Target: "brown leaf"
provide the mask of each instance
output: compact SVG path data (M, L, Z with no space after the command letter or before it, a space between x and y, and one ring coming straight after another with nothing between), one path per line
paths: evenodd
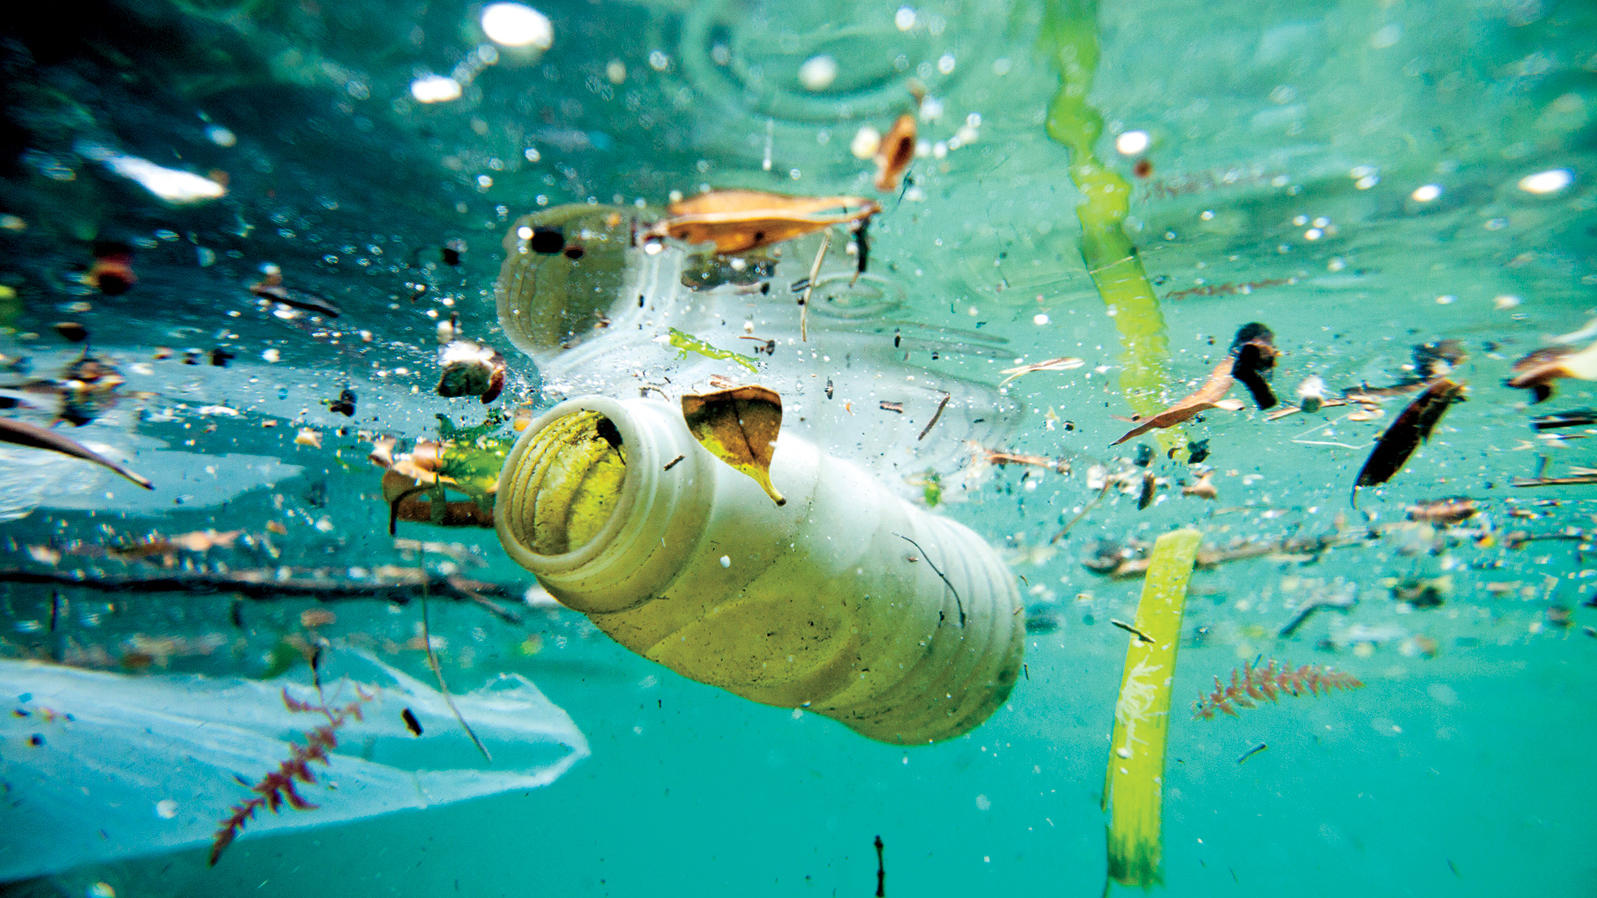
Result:
M1533 391L1533 403L1541 402L1553 394L1552 382L1560 378L1572 378L1586 380L1597 380L1597 342L1579 351L1565 346L1547 347L1536 350L1515 362L1512 375L1506 382L1507 386Z
M771 483L769 472L782 419L781 398L776 392L760 386L746 386L707 394L682 396L683 417L694 437L712 454L755 481L780 506L787 502Z
M886 192L896 190L905 171L913 160L917 141L917 128L915 116L905 112L897 118L888 133L883 138L874 159L877 169L875 185L878 190Z
M1432 382L1427 389L1404 409L1382 435L1358 474L1354 489L1384 483L1398 472L1421 443L1427 439L1434 427L1452 403L1463 400L1463 385L1444 377Z
M1138 425L1110 445L1117 445L1156 428L1165 428L1184 422L1209 409L1218 408L1235 411L1244 407L1239 401L1222 399L1234 383L1232 372L1235 359L1230 354L1215 367L1202 387L1158 414L1142 419L1133 419Z
M670 217L657 222L641 234L646 239L673 238L692 243L713 243L717 253L736 253L788 240L837 224L865 221L881 210L874 200L854 196L804 197L740 189L704 192L671 204L668 208Z

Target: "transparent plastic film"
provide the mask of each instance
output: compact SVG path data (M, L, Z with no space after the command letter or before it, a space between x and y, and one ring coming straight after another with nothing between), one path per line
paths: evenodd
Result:
M881 741L908 744L951 738L975 728L1003 703L1020 670L1025 622L1012 576L991 548L971 530L900 500L860 469L786 433L779 438L770 475L788 501L780 507L753 481L698 445L676 408L661 402L583 397L558 405L530 427L507 459L501 480L499 532L508 552L564 604L581 611L621 644L682 674L761 703L809 709Z

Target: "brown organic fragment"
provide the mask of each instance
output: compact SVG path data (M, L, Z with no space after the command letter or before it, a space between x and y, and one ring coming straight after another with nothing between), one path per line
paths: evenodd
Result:
M1165 428L1184 422L1209 409L1216 408L1235 411L1243 407L1241 401L1222 399L1234 383L1232 372L1234 358L1229 355L1215 367L1202 387L1158 414L1145 418L1130 419L1138 425L1110 445L1117 445L1156 428Z
M838 224L866 221L881 209L874 200L854 196L804 197L741 189L730 189L703 193L668 205L669 217L659 221L640 234L645 239L675 238L690 243L714 243L716 253L737 253L788 240Z
M1436 424L1454 402L1463 400L1464 386L1444 377L1433 382L1403 410L1381 436L1359 473L1354 486L1355 495L1357 488L1385 483L1400 470L1420 444L1427 439Z
M899 116L881 142L874 159L877 169L875 185L878 190L885 192L896 190L904 174L914 157L917 139L916 117L908 112Z
M1514 363L1512 376L1504 382L1510 387L1531 390L1533 394L1532 403L1539 403L1553 395L1552 383L1559 378L1572 378L1584 380L1597 380L1597 342L1583 349L1575 350L1566 346L1544 347L1525 356Z
M786 500L770 481L770 471L782 418L781 398L776 392L760 386L745 386L713 393L683 396L681 401L684 418L695 439L716 457L755 481L777 505L784 505Z

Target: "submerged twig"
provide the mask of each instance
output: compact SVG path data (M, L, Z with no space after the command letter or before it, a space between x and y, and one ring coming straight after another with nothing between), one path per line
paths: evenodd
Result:
M938 566L932 561L923 548L910 537L895 533L916 548L921 556L945 584L954 597L959 616L959 624L962 629L966 624L966 616L961 599L954 585Z
M438 598L475 603L507 623L521 624L520 616L494 600L516 598L506 586L457 576L435 575L412 576L412 572L358 581L321 569L289 569L285 577L280 569L243 570L226 572L174 572L150 577L134 576L96 575L79 571L0 566L0 582L50 584L121 593L178 593L234 595L258 601L304 598L313 598L321 602L373 599L405 604L412 600L424 583Z
M933 415L917 437L917 441L923 440L938 421L949 402L951 398L951 394L945 392L942 397Z
M427 600L428 596L427 579L425 575L425 551L420 553L419 568L423 575L420 601L422 633L427 661L437 680L442 697L470 740L489 763L494 762L491 754L458 709L447 686L440 664L434 651L430 629Z

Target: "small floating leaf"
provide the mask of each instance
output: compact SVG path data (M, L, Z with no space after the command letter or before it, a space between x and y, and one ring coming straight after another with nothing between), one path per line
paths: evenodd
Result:
M698 338L677 329L671 327L667 341L669 345L681 351L678 358L685 358L689 351L713 359L734 361L754 373L758 373L757 363L753 358L729 350L719 349Z
M646 238L673 238L692 243L713 243L717 253L736 253L788 240L837 224L865 221L881 210L874 200L853 196L803 197L749 190L731 189L704 193L675 202L668 207L669 217L657 222L641 235Z
M1382 435L1361 469L1354 486L1355 492L1359 487L1383 484L1398 472L1422 442L1426 440L1434 427L1452 403L1463 400L1464 386L1444 377L1435 381L1403 410Z
M1235 382L1232 373L1235 358L1228 356L1215 367L1202 387L1158 414L1133 421L1138 425L1110 445L1117 445L1156 428L1167 428L1188 420L1207 409L1218 408L1235 411L1243 407L1241 402L1222 398Z
M712 393L682 396L683 415L692 434L709 452L754 480L780 506L787 502L771 482L769 472L782 419L781 398L776 392L760 386L746 386Z
M874 159L877 169L875 185L878 190L885 192L896 190L906 170L914 158L917 140L917 128L915 116L908 112L899 116L881 142Z

